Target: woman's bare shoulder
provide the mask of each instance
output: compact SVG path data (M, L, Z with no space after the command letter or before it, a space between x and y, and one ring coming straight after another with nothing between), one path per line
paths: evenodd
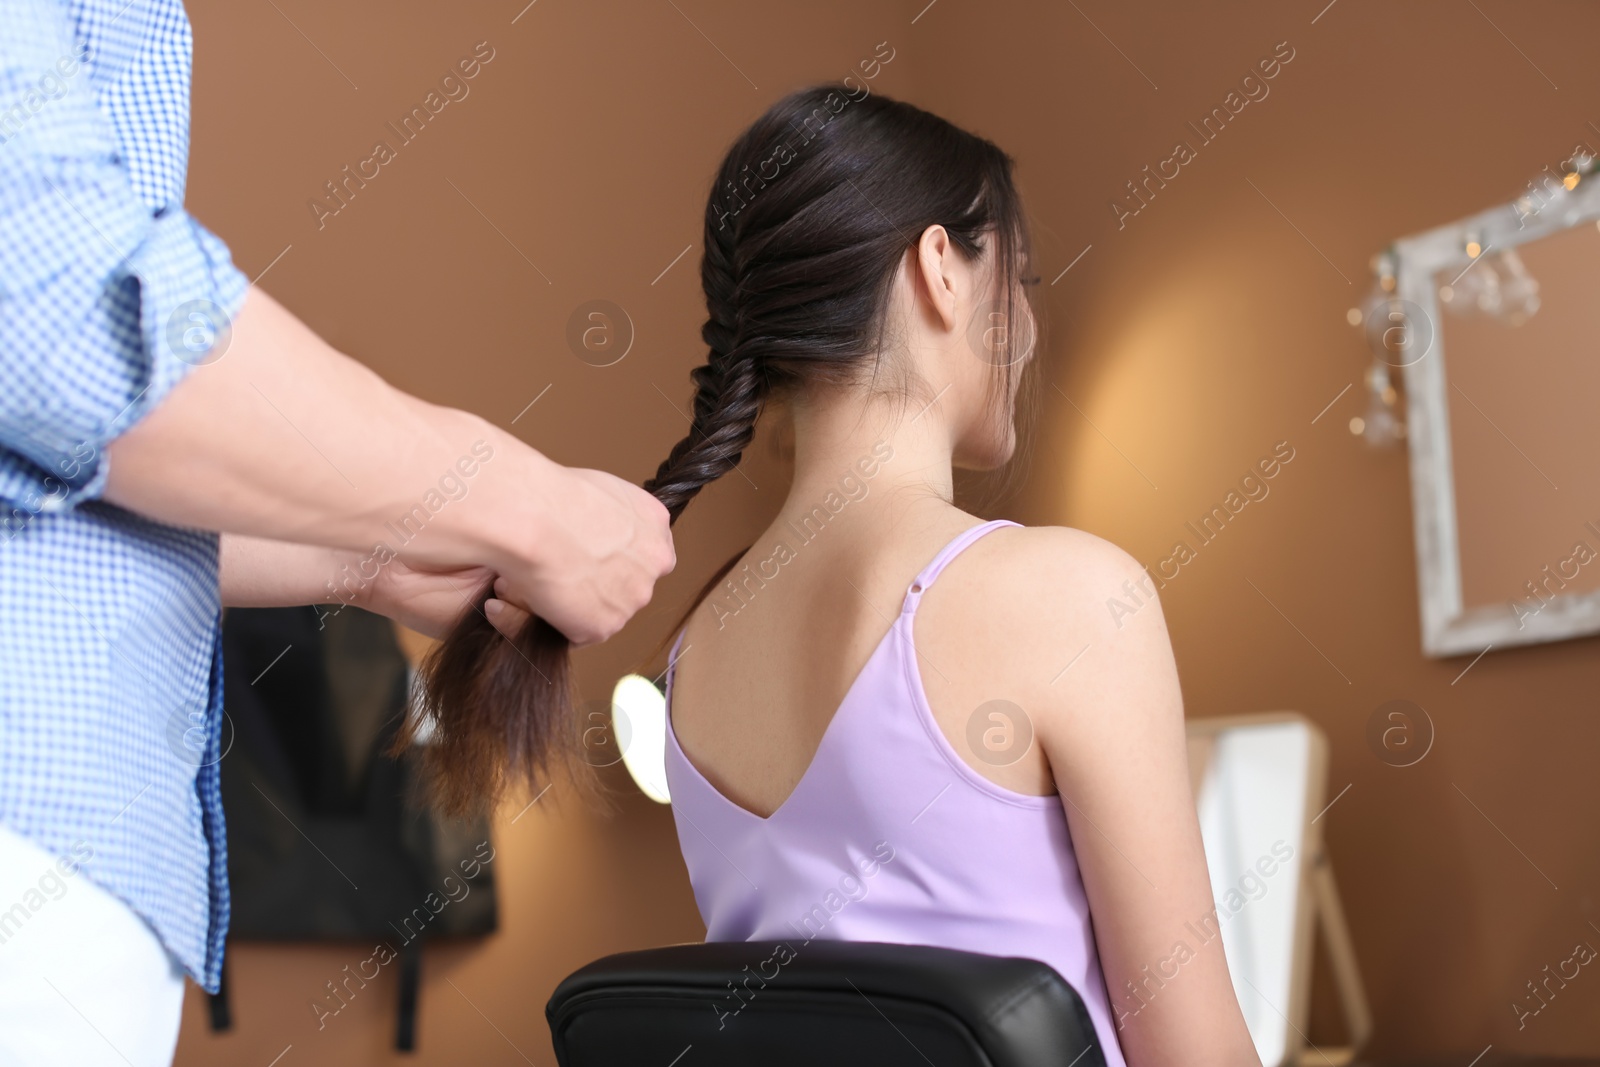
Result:
M987 551L974 554L970 575L984 600L1003 613L1022 612L1037 621L1060 620L1089 611L1105 612L1107 599L1128 601L1129 589L1146 602L1154 599L1154 583L1137 559L1111 541L1079 529L1062 526L1006 527Z
M1112 542L1082 530L1059 526L1001 528L980 539L948 570L949 588L931 590L944 599L936 603L918 648L956 680L960 699L989 699L998 685L1006 698L1027 709L1041 731L1051 734L1053 721L1070 721L1073 708L1122 708L1114 694L1133 677L1171 689L1172 653L1153 580L1130 554ZM1101 715L1099 729L1133 728L1136 718L1120 715Z
M935 586L933 598L944 605L934 611L965 634L970 647L980 643L1008 655L1026 655L1044 645L1048 657L1057 656L1063 643L1076 642L1074 648L1122 629L1124 609L1117 605L1151 606L1155 600L1155 584L1135 558L1112 542L1082 530L1061 526L1002 527L979 539L960 555ZM1159 619L1158 609L1139 612L1146 619Z
M1048 526L998 530L993 544L974 557L963 581L952 591L967 610L964 644L976 654L969 660L990 677L1003 677L1014 701L1027 709L1046 740L1060 741L1050 757L1066 766L1073 752L1093 752L1095 744L1123 743L1144 731L1169 731L1182 710L1171 643L1153 579L1134 557L1111 541L1071 527Z
M1141 566L1130 554L1112 542L1089 532L1072 527L1043 525L1008 527L1011 544L1007 551L991 558L999 565L1025 569L1048 567L1054 573L1079 575L1098 572L1141 572Z

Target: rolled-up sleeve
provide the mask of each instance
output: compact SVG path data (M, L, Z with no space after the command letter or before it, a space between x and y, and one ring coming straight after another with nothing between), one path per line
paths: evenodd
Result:
M61 7L33 0L0 0L6 30L0 42L0 461L0 501L32 512L66 507L101 495L107 472L104 447L160 403L180 380L221 353L218 343L244 299L249 282L233 264L225 245L182 209L181 194L170 203L153 205L136 190L111 124L101 111L84 68L97 59L68 32Z

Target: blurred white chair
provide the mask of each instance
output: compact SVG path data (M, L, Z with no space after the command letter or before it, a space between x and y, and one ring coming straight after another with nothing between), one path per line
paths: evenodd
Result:
M1190 720L1188 725L1190 768L1216 909L1214 927L1199 918L1191 925L1195 938L1208 939L1220 933L1238 999L1264 1067L1310 1062L1338 1066L1350 1062L1371 1033L1371 1016L1321 835L1320 818L1326 804L1327 743L1319 728L1295 712ZM1320 924L1347 1024L1348 1045L1338 1048L1312 1047L1307 1035L1315 926Z

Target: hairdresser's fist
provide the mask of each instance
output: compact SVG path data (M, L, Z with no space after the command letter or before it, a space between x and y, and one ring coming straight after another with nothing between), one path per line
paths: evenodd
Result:
M359 607L385 616L412 630L432 638L443 638L464 613L473 609L473 600L493 574L488 569L480 566L436 570L410 564L394 557L382 565L374 578L364 586L359 597L352 602ZM514 637L517 631L512 629L506 636Z
M676 565L666 507L639 487L598 469L563 468L558 471L537 543L529 546L534 565L524 572L502 571L495 595L513 609L526 608L541 616L579 646L611 638L650 599L655 581ZM508 624L491 618L503 632Z

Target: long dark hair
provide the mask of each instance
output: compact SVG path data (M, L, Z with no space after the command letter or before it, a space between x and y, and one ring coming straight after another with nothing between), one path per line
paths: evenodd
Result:
M886 346L888 295L901 265L926 228L940 224L969 263L989 252L999 305L983 313L1002 324L1017 323L1018 273L1028 254L1028 235L1009 157L995 145L917 107L882 96L826 84L796 91L777 102L735 141L721 165L706 209L701 275L709 315L700 332L709 356L690 376L695 386L692 427L644 486L666 506L674 522L700 490L738 465L768 399L816 381L843 385L877 377ZM448 813L465 813L492 804L510 784L537 785L559 767L586 789L593 781L582 757L582 726L573 715L567 639L538 616L530 619L514 642L503 638L482 613L489 586L422 665L422 715L409 717L395 744L398 752L432 728L423 757L433 803ZM1015 330L990 331L987 321L974 324L994 365L993 388L1008 396L1017 367Z

